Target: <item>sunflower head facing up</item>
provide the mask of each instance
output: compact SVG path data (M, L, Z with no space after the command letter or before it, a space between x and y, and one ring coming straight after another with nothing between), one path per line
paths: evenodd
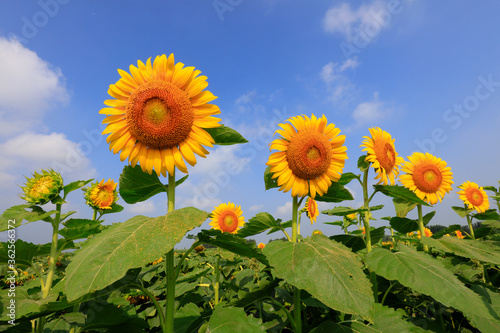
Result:
M212 222L210 222L212 229L221 230L222 232L226 232L236 234L239 228L244 225L244 217L240 215L242 215L241 207L234 204L235 203L228 202L227 204L223 203L216 207L212 212Z
M403 158L399 156L395 149L394 144L395 139L392 139L391 135L377 127L369 129L371 137L364 137L363 144L359 147L363 147L367 154L366 161L371 163L371 165L375 170L378 175L374 178L379 180L378 184L395 184L399 171L399 167L403 164L404 160Z
M325 115L318 119L314 114L310 117L303 115L290 118L287 123L278 124L282 128L276 131L281 137L272 141L269 149L278 151L271 154L266 164L271 167L272 178L276 178L281 190L285 192L291 191L292 196L298 196L303 197L309 195L314 199L317 194L321 196L327 192L332 182L340 179L347 157L346 150L348 149L344 146L345 136L340 134L340 130L333 124L328 124Z
M114 155L119 152L121 161L127 159L132 166L139 164L144 172L152 174L153 169L159 175L174 174L175 167L187 174L186 162L193 166L197 163L195 154L205 158L208 153L204 146L212 147L214 142L210 134L203 129L218 127L220 119L212 116L220 113L219 107L208 103L216 98L210 91L204 90L208 85L206 76L198 76L201 72L193 67L184 67L183 63L175 63L173 53L168 57L164 55L156 57L153 64L149 58L145 64L139 60L138 67L130 65L130 73L119 69L120 79L109 87L108 94L115 98L104 101L107 106L98 112L107 116L102 122L108 125L102 134L111 134L106 138Z
M95 209L101 210L105 210L112 209L112 205L115 204L118 199L117 189L116 191L117 184L110 178L106 183L103 178L103 181L93 183L89 188L83 188L86 201L89 206Z
M265 245L264 243L259 243L258 246L259 249L264 249Z
M477 183L467 181L458 187L462 190L458 192L460 198L469 209L475 209L478 213L482 213L489 209L489 202L488 197L483 187L479 187Z
M451 184L453 184L453 174L450 167L446 166L446 162L428 153L415 152L408 157L409 161L405 162L402 171L406 173L400 176L400 180L403 185L411 190L421 199L432 205L443 199L444 195L452 190Z
M312 225L315 221L316 223L316 219L319 215L319 213L317 203L315 200L309 197L310 198L307 198L305 206L307 216L310 218Z

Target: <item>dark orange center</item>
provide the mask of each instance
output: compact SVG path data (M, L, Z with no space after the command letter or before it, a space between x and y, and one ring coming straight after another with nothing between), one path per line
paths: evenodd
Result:
M317 209L316 202L311 199L310 199L308 203L308 207L307 209L310 217L314 217L316 213Z
M233 232L237 229L238 225L238 218L234 212L230 211L226 211L221 214L218 221L220 229L224 232Z
M415 167L413 174L413 180L417 188L421 191L425 193L436 193L440 187L442 182L442 175L440 170L434 165L428 164L423 164Z
M484 199L482 194L479 190L474 188L471 188L466 191L466 196L470 203L475 206L477 207L481 205L482 204Z
M378 145L375 146L375 154L379 163L384 170L388 173L391 172L394 167L396 160L396 155L395 151L393 147L390 143L386 142L384 144Z
M309 180L314 179L323 174L327 171L330 165L332 156L330 142L325 136L317 132L298 132L291 140L286 153L288 164L293 174L302 179Z
M160 149L170 148L176 146L188 137L194 120L194 112L190 101L185 92L172 83L161 81L150 81L133 92L129 98L127 105L126 113L128 126L132 135L140 142L144 144L149 148Z

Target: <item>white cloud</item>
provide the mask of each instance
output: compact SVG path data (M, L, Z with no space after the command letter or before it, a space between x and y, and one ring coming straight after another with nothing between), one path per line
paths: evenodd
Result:
M292 203L291 201L287 201L284 205L277 207L275 215L276 217L282 219L283 221L287 221L287 218L290 218L292 214Z
M265 206L263 205L252 205L249 209L250 211L255 212L260 210Z
M363 124L381 120L385 118L391 111L385 104L379 100L378 96L378 92L376 92L372 101L360 103L353 112L353 117L358 124Z
M203 175L204 178L210 178L215 181L222 177L219 175L223 173L232 175L241 173L250 162L250 158L237 156L240 149L236 144L231 146L219 146L206 157L208 158L198 158L198 164L189 172L194 176Z
M354 86L347 77L344 72L349 69L355 69L359 64L357 58L349 58L341 63L330 62L323 67L320 73L320 77L325 84L331 101L336 102L345 97Z
M326 32L337 34L336 33L344 35L348 40L352 39L354 34L361 30L366 30L373 26L382 27L387 25L387 19L383 15L386 11L386 5L384 1L376 0L371 3L362 5L356 9L351 9L350 3L344 3L335 6L329 9L326 14L323 21L323 26Z
M10 40L0 37L0 81L0 133L4 136L11 136L40 124L41 118L49 108L57 104L68 102L69 96L65 87L64 76L59 68L55 68L45 61L39 58L36 53L26 48L17 39Z
M148 200L148 201L141 202L131 205L127 206L127 210L131 213L138 214L143 214L150 213L154 212L156 208L154 203L152 201Z

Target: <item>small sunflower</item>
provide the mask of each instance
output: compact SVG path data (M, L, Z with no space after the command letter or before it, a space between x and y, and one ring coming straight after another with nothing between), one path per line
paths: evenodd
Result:
M31 204L38 204L43 205L56 198L63 188L63 180L60 174L53 170L41 170L41 173L35 172L31 178L26 177L26 185L20 188L24 191L24 196L20 194L20 198Z
M399 172L399 168L405 160L397 154L394 145L395 139L392 139L391 135L377 127L369 129L371 137L364 137L365 139L360 147L364 147L363 151L367 152L366 162L372 162L371 166L376 170L377 176L374 178L379 180L378 184L382 183L385 185L390 184L394 184Z
M200 253L204 251L205 249L206 248L202 245L199 245L197 246L193 249L197 252L195 253Z
M412 191L421 199L432 205L441 201L445 194L452 190L451 184L453 184L453 174L450 167L446 167L446 162L428 153L415 152L408 157L409 161L405 163L401 170L406 173L400 176L401 183Z
M488 197L486 193L483 188L484 187L479 187L477 183L467 181L458 187L462 190L458 192L458 193L461 200L467 205L469 209L474 209L478 211L476 212L482 213L489 209L489 202Z
M315 200L310 197L308 198L307 198L305 206L307 215L310 219L312 225L315 221L316 223L316 219L319 215L319 213L317 203Z
M278 124L282 128L276 131L282 137L272 141L269 149L278 151L271 154L266 164L271 167L272 178L277 178L278 187L285 192L291 191L292 196L298 196L302 197L308 195L314 199L316 194L322 195L328 191L332 181L338 181L342 173L347 158L346 149L344 145L345 135L340 135L340 129L336 128L334 124L328 124L325 116L318 118L313 114L310 118L304 115L290 118L287 123Z
M158 175L174 174L175 167L187 174L186 160L192 167L197 163L195 153L203 158L209 153L203 146L213 147L214 139L203 129L218 127L220 119L211 116L221 113L219 107L208 103L216 98L210 91L204 90L208 85L206 76L198 76L201 72L193 67L184 67L183 62L175 64L173 53L168 58L164 55L156 57L152 64L150 57L145 64L139 60L138 67L130 65L130 73L119 69L120 79L109 87L108 94L114 98L104 102L108 107L101 109L99 113L107 115L103 122L108 125L102 134L111 134L106 138L114 155L120 151L121 162L127 158L132 167L139 163L143 171L152 174L153 168Z
M322 231L318 230L314 230L312 234L314 234L312 235L318 234L322 235L323 234Z
M232 233L237 234L238 228L244 226L244 217L240 215L242 215L241 207L234 204L235 203L228 202L227 204L223 203L216 207L212 212L212 221L210 224L212 227L212 229L220 230L224 232Z
M353 213L346 215L346 218L350 221L352 221L356 219L358 214L359 213Z
M91 207L95 209L102 210L112 209L112 205L115 204L118 199L117 189L116 191L117 184L110 178L106 183L103 178L103 181L93 183L90 187L83 189L85 193L86 203Z
M432 232L429 228L425 228L424 230L424 234L426 237L430 237L434 234ZM420 240L421 236L420 231L417 231L417 236Z
M455 233L457 238L460 239L464 239L465 237L460 230L456 230Z
M265 245L264 243L259 243L258 246L258 248L263 249L264 249Z

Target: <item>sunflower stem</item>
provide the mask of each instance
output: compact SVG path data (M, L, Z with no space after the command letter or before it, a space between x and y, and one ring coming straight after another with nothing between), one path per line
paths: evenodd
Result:
M422 209L422 205L421 204L417 204L418 214L418 222L421 239L422 237L426 237L425 233L425 229L423 221ZM428 253L429 251L429 250L428 246L424 244L423 246L424 252Z
M472 220L468 212L466 216L470 231L470 235L472 239L475 239L474 230L473 231ZM465 209L467 209L467 207L468 206L464 205Z
M49 264L48 273L45 285L43 291L42 295L43 299L47 297L49 293L52 286L52 282L55 271L55 266L57 253L58 234L59 226L61 211L61 204L56 204L56 211L57 211L55 219L53 223L53 231L51 249L49 260Z
M296 327L295 333L302 333L301 314L301 303L300 290L294 286L294 319ZM292 243L296 243L298 239L298 200L297 196L293 196L292 215Z
M365 230L365 236L367 252L369 253L372 249L370 227L369 221L370 217L369 204L370 200L368 194L368 173L369 169L368 168L364 171L363 182L363 191L364 205L364 209L365 209L363 222Z
M165 269L166 277L166 301L165 308L166 306L165 325L162 330L166 333L174 333L174 319L175 293L176 279L174 267L174 247L166 255ZM168 188L167 192L168 198L168 213L174 212L175 208L175 170L174 173L168 175Z
M221 254L220 249L221 248L217 247L217 259L215 269L215 273L214 296L214 306L216 306L219 302L219 290L220 270L220 256Z

